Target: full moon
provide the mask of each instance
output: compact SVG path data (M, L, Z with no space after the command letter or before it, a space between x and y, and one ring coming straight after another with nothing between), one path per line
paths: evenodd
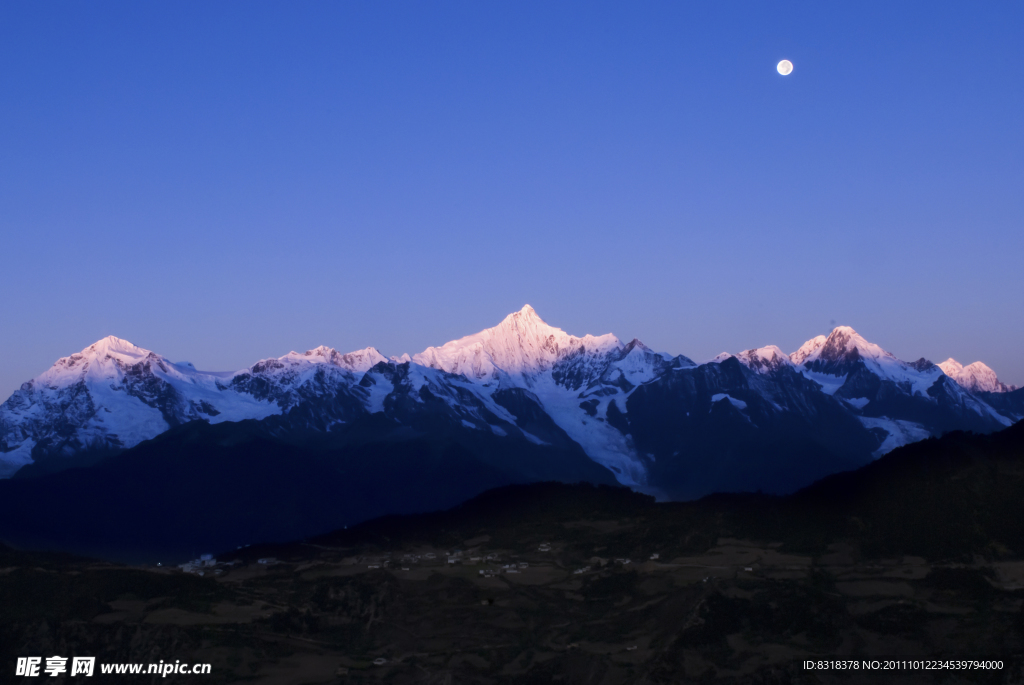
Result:
M778 63L777 68L778 73L785 76L790 74L793 70L793 65L791 61L784 59Z

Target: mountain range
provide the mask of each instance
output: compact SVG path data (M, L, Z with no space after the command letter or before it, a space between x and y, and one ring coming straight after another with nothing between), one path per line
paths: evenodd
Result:
M344 354L326 346L267 359L235 372L205 372L111 336L55 363L47 372L24 384L0 408L0 476L24 478L95 464L192 421L213 424L246 423L246 432L293 446L336 449L370 445L396 446L420 439L454 445L477 456L515 482L539 479L613 481L664 499L689 499L720 491L790 492L828 474L859 467L896 447L953 430L992 432L1024 418L1024 391L1006 385L983 363L902 361L845 326L811 339L790 355L774 346L721 355L705 363L652 351L636 338L625 344L613 335L576 337L546 324L528 304L494 327L415 355L387 358L372 347Z

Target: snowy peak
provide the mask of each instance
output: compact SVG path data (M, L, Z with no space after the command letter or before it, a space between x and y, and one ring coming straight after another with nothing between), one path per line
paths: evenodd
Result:
M532 306L528 304L524 304L520 311L509 314L503 321L503 323L511 321L521 321L528 325L542 325L547 326L547 324L541 319Z
M719 364L731 358L735 358L744 366L758 373L765 374L771 373L785 366L794 366L789 355L785 354L782 350L773 344L759 348L746 350L736 355L726 352L722 352L711 359L706 363Z
M635 338L628 342L622 350L623 356L629 355L634 350L638 350L642 352L651 353L651 349L645 345L639 339Z
M912 364L905 363L877 345L866 340L849 326L836 327L824 340L821 335L808 342L790 357L797 363L802 374L822 386L827 395L840 392L840 396L850 395L851 399L864 398L866 392L871 395L867 388L861 386L866 382L864 373L895 384L902 392L912 396L919 395L926 398L929 389L941 375L940 371L925 360Z
M606 355L607 366L600 374L600 381L591 385L589 391L595 391L600 395L605 396L609 393L607 386L614 386L626 392L636 386L654 379L672 367L674 363L680 366L693 365L686 357L676 360L667 355L654 352L635 337L621 349Z
M29 383L43 387L63 387L80 381L84 378L114 377L120 374L118 370L138 364L148 359L169 363L160 356L114 336L108 336L85 348L81 352L59 359L45 372Z
M937 366L948 376L955 380L965 367L953 358L950 358L945 361L938 364Z
M769 345L765 347L743 351L736 358L746 367L758 373L771 373L785 366L793 366L792 360L775 345Z
M1009 386L1001 382L991 368L979 361L964 367L952 357L937 365L946 375L953 379L962 387L971 392L1009 392L1015 390L1015 386Z
M622 343L613 335L575 337L549 325L540 318L531 306L527 305L518 311L509 315L496 326L438 347L431 347L412 357L414 363L482 381L496 380L502 377L532 376L552 369L557 362L571 355L601 355L623 348Z
M374 348L370 347L343 354L332 348L325 346L320 346L300 354L291 352L280 360L293 359L318 363L324 363L339 367L354 373L364 373L380 362L386 362L387 358Z
M78 363L111 360L116 360L129 365L137 363L153 355L151 351L137 346L126 340L111 336L107 336L82 350L81 352L60 360L54 365L56 366L65 360L74 360Z
M117 357L126 360L139 360L148 356L151 352L135 345L128 341L111 335L104 338L84 349L80 354L87 357L97 358L110 357Z
M858 362L862 362L875 374L898 383L909 383L914 386L916 392L925 392L935 379L939 369L969 392L1006 392L1015 389L1000 382L993 371L983 363L977 362L965 367L952 358L935 366L923 358L911 363L903 362L877 345L866 340L850 327L843 326L835 328L828 337L819 336L809 341L790 357L793 362L810 371L844 377Z
M820 336L809 341L790 357L792 361L807 371L839 377L846 375L862 364L875 374L887 378L897 376L902 380L903 373L910 368L879 346L866 340L849 326L838 326L824 339Z
M0 477L6 477L38 456L70 455L92 448L107 450L130 447L165 431L172 426L198 419L213 422L264 418L281 410L273 403L232 392L221 383L233 375L200 373L189 363L175 364L157 354L110 335L79 352L59 360L43 374L26 383L0 406Z
M810 355L808 359L820 359L827 362L845 361L859 358L876 360L883 359L891 359L896 360L894 356L877 345L869 342L850 327L841 326L834 329L827 338L821 348Z
M818 351L826 342L827 338L823 335L819 335L807 341L796 351L789 355L791 361L796 365L800 365L812 354Z
M347 353L341 356L340 365L356 373L364 373L377 364L389 361L378 350L373 347L368 347L361 350Z

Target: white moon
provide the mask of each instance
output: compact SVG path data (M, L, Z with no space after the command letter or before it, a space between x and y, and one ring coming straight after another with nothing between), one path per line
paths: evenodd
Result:
M784 59L778 63L777 68L778 73L785 76L790 74L793 70L793 65L791 61Z

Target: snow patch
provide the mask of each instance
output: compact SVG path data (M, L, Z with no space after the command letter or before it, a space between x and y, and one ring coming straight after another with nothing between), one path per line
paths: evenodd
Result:
M372 414L383 412L385 399L396 389L390 379L380 374L372 373L366 374L373 382L369 386L369 391L366 403L367 410Z
M908 421L890 419L885 417L879 418L861 417L857 417L868 429L881 428L888 434L882 444L872 455L877 458L898 447L931 437L930 432L922 425Z
M33 462L31 453L36 441L29 439L20 444L12 451L0 453L0 478L9 478L22 467Z
M549 377L540 377L534 385L533 391L548 414L573 440L580 444L590 458L612 470L621 484L643 491L646 485L646 467L633 446L632 440L607 423L588 416L579 406L579 397L558 385Z
M799 369L802 375L806 378L818 384L825 394L832 395L845 384L847 375L837 376L809 371L805 369Z
M723 400L728 400L735 408L742 410L746 410L747 406L747 403L741 400L734 398L727 394L723 393L713 394L711 398L712 403L716 403Z

